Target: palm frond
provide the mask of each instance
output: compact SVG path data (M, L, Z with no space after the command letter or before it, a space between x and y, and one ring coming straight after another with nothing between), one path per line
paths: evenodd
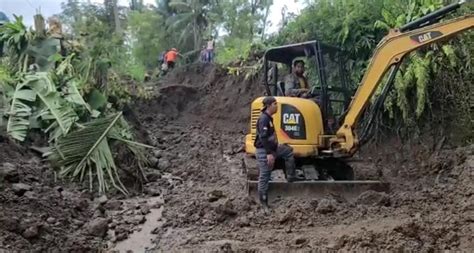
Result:
M178 11L192 11L192 6L190 4L183 1L175 1L177 0L170 2L168 5L173 8L177 10Z
M62 168L60 172L60 176L68 177L82 181L85 175L89 175L90 180L97 178L99 192L105 192L109 187L106 179L107 177L115 188L125 194L128 193L118 177L117 167L113 159L112 153L109 146L107 136L111 130L120 118L123 113L118 113L117 115L92 121L88 123L84 124L84 128L71 132L66 136L58 139L57 144L53 147L52 151L49 155L51 160L56 162ZM92 185L92 180L89 185Z

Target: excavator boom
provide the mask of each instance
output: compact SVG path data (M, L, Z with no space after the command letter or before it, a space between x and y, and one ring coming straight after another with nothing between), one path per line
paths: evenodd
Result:
M385 74L391 67L397 64L409 53L424 46L447 39L464 31L474 27L474 16L471 14L444 22L434 24L405 32L398 30L392 30L378 45L361 83L354 96L345 116L343 124L337 132L336 137L331 140L331 146L345 153L353 154L357 149L358 139L354 132L357 123L361 115L377 88ZM433 19L437 19L436 15ZM412 24L418 24L413 22Z

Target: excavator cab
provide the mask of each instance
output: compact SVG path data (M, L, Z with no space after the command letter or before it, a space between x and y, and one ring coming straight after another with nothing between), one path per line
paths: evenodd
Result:
M338 119L347 108L350 102L350 98L354 91L350 89L348 81L343 57L344 51L340 48L323 43L317 40L314 40L305 42L281 46L268 49L264 56L264 83L268 95L277 96L285 96L285 88L284 77L292 72L293 62L300 59L305 61L306 71L312 97L317 99L323 118L323 126L326 133L333 133L336 128Z

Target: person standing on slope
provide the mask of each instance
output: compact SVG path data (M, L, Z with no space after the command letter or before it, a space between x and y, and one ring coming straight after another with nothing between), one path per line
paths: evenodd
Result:
M177 60L179 54L176 48L173 48L165 54L165 61L167 64L168 69L173 69L175 67L175 63Z

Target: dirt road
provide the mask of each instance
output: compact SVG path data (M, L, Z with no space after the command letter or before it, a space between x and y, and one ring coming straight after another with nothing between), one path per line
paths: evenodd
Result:
M59 185L53 179L51 170L24 150L12 150L13 145L2 140L0 148L9 158L0 157L0 202L0 249L31 250L59 249L85 251L101 247L123 251L130 249L141 252L146 248L162 251L204 250L214 252L256 252L281 251L286 249L379 250L428 252L447 249L468 251L474 249L474 146L441 150L396 144L388 141L382 146L371 146L361 151L360 158L364 161L354 165L357 178L379 178L392 184L390 194L366 192L351 202L335 195L303 201L281 200L271 203L273 208L270 214L263 213L255 202L247 197L242 166L242 142L247 129L250 101L263 91L257 80L246 81L226 74L224 70L209 66L193 65L169 75L156 89L152 100L137 103L132 109L136 112L141 131L157 149L153 151L154 167L147 170L150 182L145 185L143 192L127 199L117 195L108 198L93 196L73 185ZM20 173L16 176L11 166ZM13 185L20 182L27 185Z

